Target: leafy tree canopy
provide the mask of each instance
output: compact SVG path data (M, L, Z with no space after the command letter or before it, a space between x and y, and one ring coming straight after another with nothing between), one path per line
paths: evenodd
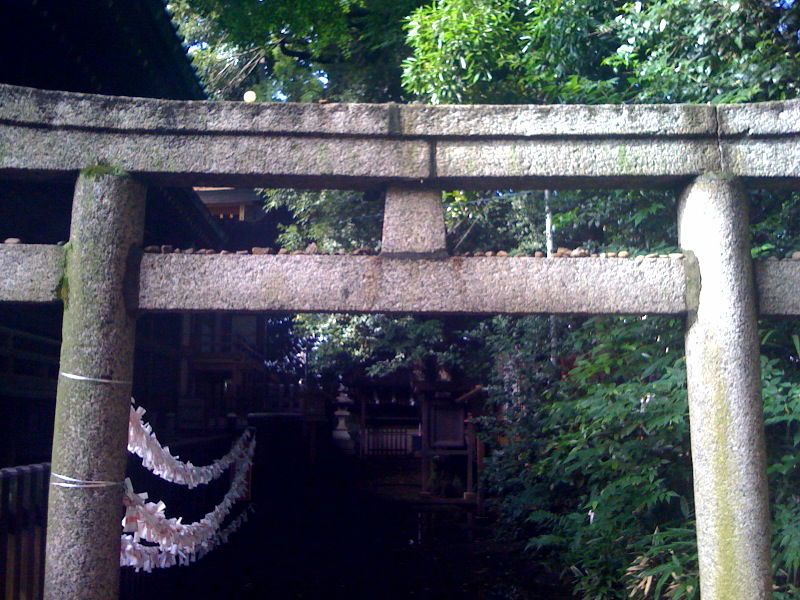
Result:
M400 86L400 64L407 51L402 28L404 16L421 4L421 0L318 0L300 3L290 0L278 0L267 3L260 0L176 0L170 6L212 94L219 98L240 99L244 89L255 89L260 101L282 100L315 101L321 98L340 101L396 101L405 98Z
M482 426L495 448L486 480L507 530L554 560L584 599L698 599L682 334L683 324L674 320L633 318L551 319L544 317L436 320L414 317L306 315L295 319L295 334L305 337L311 371L335 374L354 369L377 376L431 359L490 384L490 406ZM645 0L638 2L595 2L591 0L352 0L274 1L177 0L171 5L214 96L238 100L244 89L256 89L260 100L331 100L518 103L731 102L793 98L800 96L799 8L795 0ZM599 250L675 250L675 190L568 191L546 195L540 190L450 191L443 195L450 251L471 252L494 250L527 253L545 248L544 214L552 209L555 244ZM777 599L800 598L800 464L800 333L795 322L762 322L762 366L774 523L774 565ZM328 251L380 246L382 206L380 196L341 191L311 192L268 190L265 195L268 208L289 207L296 219L281 235L284 246L301 249L311 242ZM800 199L795 192L752 192L751 213L754 256L780 255L800 247Z

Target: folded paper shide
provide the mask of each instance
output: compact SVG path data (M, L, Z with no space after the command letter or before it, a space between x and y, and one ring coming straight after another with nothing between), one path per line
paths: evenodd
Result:
M250 430L245 431L226 455L206 466L196 466L189 462L183 462L169 452L169 447L162 447L149 424L145 423L142 418L146 412L144 408L131 406L129 419L128 438L128 450L142 459L143 466L166 481L188 486L190 489L203 484L209 483L217 478L242 455L244 449L250 442L252 435Z
M122 523L124 533L121 538L120 564L149 572L154 569L190 564L223 543L246 521L252 506L248 507L224 527L222 525L229 516L235 504L249 493L249 475L255 450L255 438L250 430L245 431L233 445L227 454L207 466L198 466L180 460L169 452L169 448L161 446L151 427L141 419L146 411L141 407L130 407L128 451L142 458L143 466L163 479L192 489L216 479L229 468L234 469L231 485L221 502L196 523L184 524L181 518L166 518L166 506L162 501L149 502L147 492L135 493L129 479L125 480L123 502L126 511Z

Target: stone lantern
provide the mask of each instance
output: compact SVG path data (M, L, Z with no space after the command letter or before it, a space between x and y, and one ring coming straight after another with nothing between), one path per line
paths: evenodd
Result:
M349 407L353 404L353 400L349 396L344 385L340 383L339 390L336 400L338 407L334 414L337 419L336 425L332 435L334 444L347 454L355 454L355 445L353 440L347 427L347 420L350 415Z

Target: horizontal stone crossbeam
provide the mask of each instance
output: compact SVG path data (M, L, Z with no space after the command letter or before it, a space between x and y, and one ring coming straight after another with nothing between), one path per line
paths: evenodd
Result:
M312 312L468 314L651 314L680 315L686 311L686 261L675 259L549 259L525 257L486 257L435 259L409 259L374 256L268 255L144 255L142 259L139 304L140 311L281 311ZM69 288L62 289L63 247L43 245L0 245L0 302L57 302ZM800 315L800 261L756 261L756 272L761 315Z
M154 182L187 185L215 183L317 188L330 187L357 188L420 183L428 187L509 187L651 186L683 181L709 171L724 170L756 185L796 185L800 178L800 101L791 101L732 106L692 105L554 106L446 106L335 104L254 104L119 98L37 90L0 85L0 175L27 172L73 172L102 163Z
M41 303L51 303L61 299L61 289L64 272L64 248L59 246L24 244L15 245L1 244L0 249L0 302Z
M771 260L753 262L756 282L759 315L768 316L800 316L800 261L792 260L775 261Z
M322 312L463 314L594 313L620 314L631 313L680 313L685 305L685 281L683 261L666 259L640 262L602 259L554 260L535 258L452 258L444 260L325 256L242 256L146 255L142 264L140 306L146 310L232 310Z

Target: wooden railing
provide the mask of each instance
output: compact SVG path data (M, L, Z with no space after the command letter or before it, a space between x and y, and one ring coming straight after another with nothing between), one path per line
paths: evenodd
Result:
M50 470L49 462L32 465L0 469L0 592L2 600L37 600L42 597L44 574L45 540L48 488Z
M3 326L0 326L0 395L17 397L53 399L55 396L57 372L59 360L60 341L50 338Z
M406 428L371 427L367 427L361 430L360 441L360 454L365 457L372 456L407 456L413 452L412 445L412 436Z
M50 463L37 464L0 469L0 600L40 600L43 596L44 566L48 493L50 474ZM186 494L186 489L150 476L138 465L139 459L131 456L128 470L134 481L134 486L141 490L145 485L154 496L164 501L174 513L184 515L189 522L203 517L225 492L229 479L225 477ZM179 597L178 582L172 570L156 575L140 573L127 569L122 572L120 596L125 600L137 600L145 595L169 590ZM173 444L172 451L199 464L208 464L228 450L231 442L230 436L217 436L213 438L190 440ZM199 577L203 569L192 567Z

